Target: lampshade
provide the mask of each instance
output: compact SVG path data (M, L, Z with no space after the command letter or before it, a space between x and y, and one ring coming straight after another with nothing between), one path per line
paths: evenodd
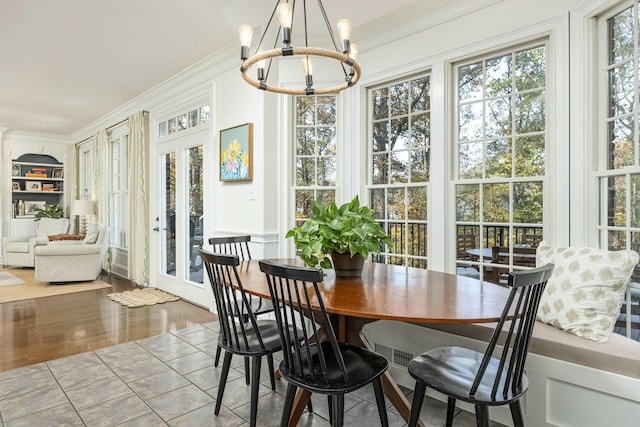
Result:
M94 202L91 200L75 200L72 209L72 215L94 215Z

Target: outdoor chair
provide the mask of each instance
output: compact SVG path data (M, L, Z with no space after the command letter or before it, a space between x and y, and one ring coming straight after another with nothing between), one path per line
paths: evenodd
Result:
M248 244L251 240L251 236L247 235L241 236L235 236L215 237L209 238L208 242L213 248L212 252L221 254L232 255L237 255L241 261L252 260ZM268 313L273 311L273 307L270 301L254 296L248 295L249 300L253 314L257 316ZM218 347L216 351L214 366L218 366L222 348ZM246 373L246 379L248 385L249 383L249 374L247 368ZM246 362L245 366L249 366Z
M240 262L237 255L230 255L214 254L207 251L201 250L200 254L212 287L218 315L220 328L218 339L218 348L224 349L225 353L216 400L215 415L219 415L228 374L230 369L233 354L245 357L245 361L251 359L251 375L253 379L251 383L250 416L250 426L256 426L261 357L266 356L271 376L271 387L275 391L275 380L273 376L273 353L281 350L281 342L277 323L273 320L258 320L250 305L249 295L245 293L237 271ZM248 369L247 362L244 370Z
M508 285L511 289L505 308L484 353L460 347L444 347L433 349L413 359L408 366L408 371L416 382L408 426L413 427L417 425L423 400L427 386L448 396L446 426L452 426L456 400L460 400L473 404L475 408L477 426L489 426L488 406L509 405L514 425L518 427L524 425L519 399L524 395L528 388L528 380L524 372L524 368L541 296L554 268L552 263L535 269L509 273Z
M283 347L283 360L279 367L280 372L287 382L287 388L281 423L283 427L288 425L297 389L301 388L311 393L327 394L332 427L343 426L344 406L344 395L372 383L374 390L380 419L383 426L387 426L388 422L382 385L381 376L388 368L388 362L386 358L372 351L338 342L320 293L319 284L323 279L323 270L282 265L269 261L259 261L260 269L266 276ZM318 326L314 321L309 322L305 319L315 319L325 328L321 335ZM301 335L292 334L292 330L301 331ZM322 342L317 341L320 336L326 337Z

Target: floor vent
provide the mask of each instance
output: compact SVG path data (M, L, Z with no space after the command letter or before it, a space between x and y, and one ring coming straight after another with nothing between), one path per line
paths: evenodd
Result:
M414 355L410 353L395 349L393 349L393 362L398 365L406 367L409 363L414 357Z
M392 361L392 357L393 349L390 347L377 343L375 343L375 352L384 356L387 360Z

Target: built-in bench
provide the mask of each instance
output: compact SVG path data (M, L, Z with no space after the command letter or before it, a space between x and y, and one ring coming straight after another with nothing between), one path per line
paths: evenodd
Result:
M522 402L527 426L554 426L599 427L605 425L620 427L638 425L640 418L640 343L617 334L611 334L607 343L594 342L562 331L552 326L538 322L535 326L527 364L527 374L531 385ZM493 331L494 324L415 325L396 322L380 321L366 326L364 330L365 335L375 348L391 357L391 372L399 384L409 388L414 388L414 381L406 371L404 360L414 357L432 348L451 345L463 346L483 351ZM511 425L511 418L506 408L491 408L490 413L491 418L506 425ZM440 397L434 391L431 396ZM470 411L474 408L461 406Z

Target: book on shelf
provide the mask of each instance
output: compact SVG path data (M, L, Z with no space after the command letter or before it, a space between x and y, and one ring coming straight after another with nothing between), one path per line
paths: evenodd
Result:
M33 167L31 170L31 172L36 173L46 173L46 168L44 167Z
M25 177L44 178L47 178L47 174L45 173L37 173L29 172L25 174Z

